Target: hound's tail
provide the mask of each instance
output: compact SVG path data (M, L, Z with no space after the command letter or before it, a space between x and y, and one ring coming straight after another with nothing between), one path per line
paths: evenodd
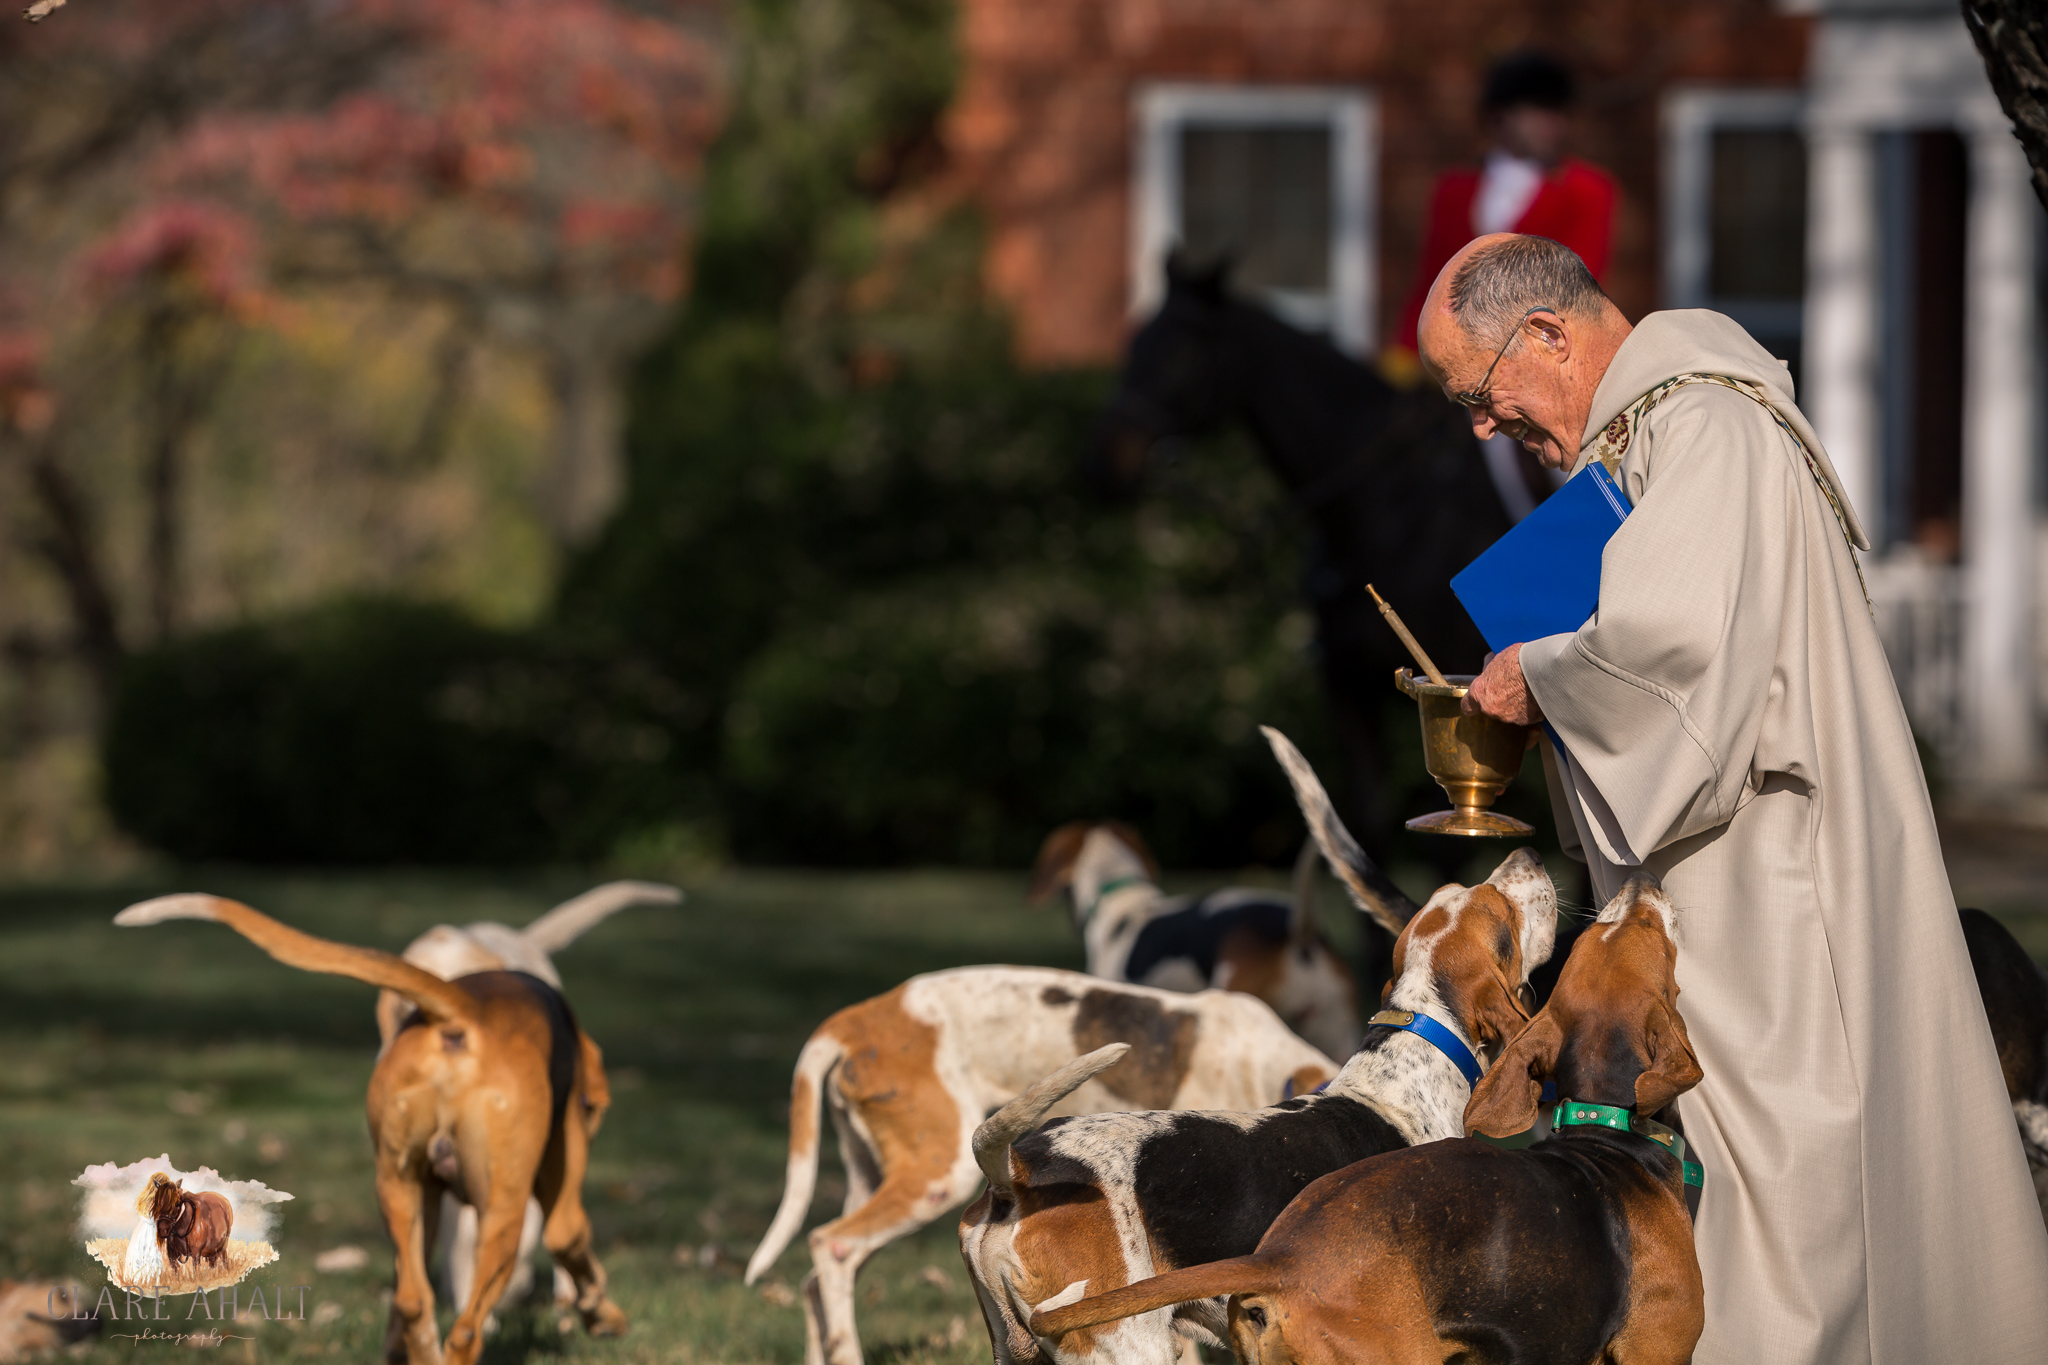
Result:
M828 1077L845 1053L840 1041L822 1032L813 1035L799 1055L792 1081L790 1109L790 1133L784 1193L771 1225L749 1261L743 1282L750 1285L770 1268L802 1226L815 1189L822 1139L821 1111Z
M1312 836L1303 840L1292 875L1292 915L1289 932L1290 943L1298 948L1312 945L1320 939L1316 893L1316 873L1320 858L1319 847Z
M1037 1127L1047 1111L1088 1080L1122 1060L1132 1045L1120 1042L1106 1045L1072 1061L1035 1083L982 1122L971 1137L974 1157L993 1189L1008 1191L1011 1187L1007 1157L1009 1146Z
M150 926L178 918L221 922L244 936L280 962L305 970L343 976L395 991L413 1002L431 1022L471 1022L475 1006L466 991L383 951L335 943L303 933L238 902L206 894L188 893L157 898L130 906L115 917L114 924L126 927Z
M1362 849L1338 817L1319 779L1295 746L1276 728L1260 727L1291 782L1299 806L1311 832L1333 872L1346 886L1357 905L1390 932L1398 935L1418 908Z
M521 933L531 945L550 955L561 950L608 917L627 907L638 904L682 902L684 895L678 888L664 884L640 881L615 881L600 885L555 907L525 926Z
M1057 1308L1038 1311L1031 1316L1030 1327L1033 1334L1052 1337L1175 1304L1216 1297L1269 1290L1277 1283L1276 1268L1270 1259L1254 1254L1176 1270Z

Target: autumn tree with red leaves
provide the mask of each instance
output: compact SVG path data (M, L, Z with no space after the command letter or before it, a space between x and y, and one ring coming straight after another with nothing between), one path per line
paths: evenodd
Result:
M212 514L200 478L225 449L259 466L271 453L249 443L278 430L314 451L303 460L341 496L355 475L427 470L480 408L522 400L506 376L532 376L536 460L492 473L487 450L472 482L518 480L543 543L570 544L601 520L616 494L617 393L622 365L651 336L680 290L699 163L716 127L718 69L708 6L676 0L97 0L66 6L39 24L0 24L0 492L15 509L0 530L0 570L14 580L16 605L0 615L0 648L21 674L82 665L104 701L127 651L215 615L195 574L194 518ZM325 409L276 411L251 365L312 344L318 342ZM423 393L400 433L394 415L363 437L372 369ZM367 525L415 516L398 493L359 518ZM16 725L0 678L0 754Z

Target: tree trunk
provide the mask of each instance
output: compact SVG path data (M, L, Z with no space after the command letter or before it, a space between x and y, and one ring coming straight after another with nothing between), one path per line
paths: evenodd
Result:
M76 483L58 461L51 442L40 439L31 448L27 462L31 487L47 524L35 543L36 550L52 567L63 584L73 623L74 645L93 677L103 709L111 704L124 653L114 601L96 546L89 508Z
M178 378L179 348L185 320L176 305L158 305L150 310L142 333L141 352L145 391L145 492L148 514L145 585L150 623L155 641L167 641L176 629L180 603L182 454L189 405Z
M624 477L621 449L622 405L617 378L603 362L584 353L553 352L546 359L546 373L554 408L550 461L542 473L539 495L543 519L558 545L569 548L587 540L615 509L623 493Z
M1990 81L2029 159L2036 196L2048 208L2048 7L2039 0L1961 0L1961 14L1985 63Z

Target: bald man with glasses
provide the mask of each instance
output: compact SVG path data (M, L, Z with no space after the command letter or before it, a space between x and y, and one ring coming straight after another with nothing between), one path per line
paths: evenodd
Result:
M1869 545L1821 445L1794 403L1789 372L1730 319L1702 309L1656 313L1631 327L1570 250L1543 238L1499 234L1471 242L1438 275L1421 316L1421 361L1483 437L1505 432L1548 467L1574 473L1601 460L1634 508L1604 550L1598 612L1577 631L1504 648L1475 682L1466 706L1518 725L1546 721L1563 745L1542 744L1560 834L1606 900L1640 867L1654 871L1687 914L1678 967L1683 1010L1706 1080L1679 1103L1686 1133L1708 1171L1697 1234L1709 1316L1694 1359L1702 1365L1774 1362L2038 1362L2048 1358L2048 1246L1952 900L1920 762L1871 615L1856 556Z

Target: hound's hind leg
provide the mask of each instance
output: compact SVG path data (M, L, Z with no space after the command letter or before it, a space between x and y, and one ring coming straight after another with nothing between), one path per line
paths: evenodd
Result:
M882 1179L881 1164L868 1137L836 1088L829 1085L826 1089L827 1103L835 1131L846 1181L846 1194L842 1206L842 1217L851 1215L871 1198Z
M380 1160L376 1181L379 1203L396 1248L396 1276L385 1346L385 1359L395 1365L441 1365L442 1358L434 1312L434 1298L426 1267L426 1214L424 1193L414 1178L386 1168Z
M565 1271L573 1282L575 1306L586 1330L593 1336L621 1336L628 1328L627 1316L608 1298L606 1273L591 1250L592 1235L587 1213L580 1199L587 1162L589 1137L587 1129L572 1116L567 1116L555 1141L550 1144L535 1181L534 1192L545 1212L542 1239L559 1269Z
M928 1169L891 1172L870 1199L852 1213L814 1229L808 1236L815 1268L804 1284L806 1312L813 1320L807 1335L807 1365L863 1365L855 1318L854 1284L864 1262L883 1247L920 1229L970 1196L982 1177L971 1162L954 1162L954 1168L933 1177Z

